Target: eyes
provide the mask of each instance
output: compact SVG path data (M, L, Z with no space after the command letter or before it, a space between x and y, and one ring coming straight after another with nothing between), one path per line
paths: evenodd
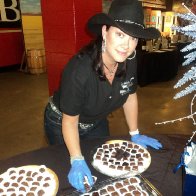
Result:
M138 40L138 38L132 37L130 35L131 40L136 41Z
M123 33L124 32L116 32L116 34L115 32L116 36L122 39L126 37L127 36L129 36ZM131 36L128 37L131 38L129 39L133 41L137 41L139 39Z
M116 35L121 38L123 38L125 35L124 34L120 32L116 32Z

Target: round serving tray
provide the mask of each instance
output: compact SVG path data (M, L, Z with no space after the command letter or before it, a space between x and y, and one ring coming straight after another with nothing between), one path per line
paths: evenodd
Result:
M92 158L92 162L91 162L94 168L100 172L111 177L123 177L121 178L132 176L143 173L150 165L151 161L151 157L149 152L143 147L139 145L129 141L123 140L110 140L94 149L91 153Z
M42 189L43 183L49 183L49 181L51 181L50 185L49 187L45 187L50 191L50 196L56 196L59 186L59 181L57 176L55 172L49 168L48 168L44 165L26 165L24 166L16 167L12 167L10 168L5 172L1 174L0 175L2 182L0 185L0 189L11 188L13 188L10 186L17 183L18 185L16 191L21 187L24 187L24 184L22 183L26 183L26 188L27 190L31 188L29 185L34 182L32 179L34 175L36 179L36 183L37 182L39 181L40 185L36 184L32 186L38 190ZM9 187L4 187L3 184L4 180L5 182L9 181L10 185ZM43 179L49 177L50 177L50 180L44 181ZM37 179L40 178L40 180ZM30 180L27 179L29 178Z

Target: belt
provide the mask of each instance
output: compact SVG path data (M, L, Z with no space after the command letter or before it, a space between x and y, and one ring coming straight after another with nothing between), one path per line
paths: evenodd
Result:
M53 102L53 97L51 97L53 96L49 97L49 103L52 110L58 114L62 116L62 112L60 112L58 108L57 108Z
M62 112L60 111L59 110L55 105L53 102L53 97L51 97L53 96L49 97L49 102L51 109L59 115L62 116ZM80 128L84 130L88 129L94 126L94 124L90 123L92 124L82 123L78 123Z

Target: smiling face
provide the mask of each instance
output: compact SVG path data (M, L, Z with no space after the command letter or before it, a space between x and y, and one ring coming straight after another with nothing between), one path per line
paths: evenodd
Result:
M116 62L124 62L134 51L137 45L138 41L138 39L131 36L125 33L118 28L111 26L108 30L105 24L102 28L102 34L103 38L106 42L106 49L104 53L102 53L102 56L104 63L113 64Z

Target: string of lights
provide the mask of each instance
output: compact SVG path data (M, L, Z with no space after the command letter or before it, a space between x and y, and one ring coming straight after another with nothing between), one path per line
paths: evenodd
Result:
M187 83L189 83L189 85L179 92L174 96L174 99L177 99L187 95L194 92L196 89L196 81L195 83L196 77L196 61L195 63L196 57L196 16L183 2L182 4L188 11L188 13L184 14L177 14L177 16L185 20L186 20L190 21L188 25L184 27L178 26L172 26L172 29L187 36L191 37L192 41L191 43L184 47L181 51L182 52L187 52L189 53L184 56L185 60L182 65L184 66L189 65L191 65L191 67L176 84L173 88L178 88L186 84ZM196 98L196 94L195 93L191 101L190 108L190 114L186 116L178 118L171 120L155 123L155 125L158 125L172 123L179 121L181 121L187 119L192 119L193 123L193 125L196 125L196 122L194 116L196 112L194 112L194 102ZM196 129L195 131L193 131L191 136L186 145L188 145L192 140L196 133Z

